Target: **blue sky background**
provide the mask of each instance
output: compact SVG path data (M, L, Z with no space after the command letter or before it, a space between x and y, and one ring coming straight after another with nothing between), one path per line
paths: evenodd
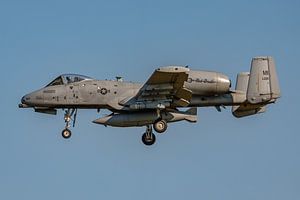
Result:
M254 0L250 1L180 1L176 0L128 1L79 1L73 0L27 1L0 0L0 40L1 94L0 175L0 199L130 199L154 199L265 200L300 199L300 167L299 104L300 12L300 2L295 0L277 1ZM16 107L24 94L43 86L60 74L70 72L88 75L100 79L112 79L118 74L129 80L144 82L157 66L173 64L188 65L193 69L217 70L230 76L234 82L237 72L249 70L251 58L258 55L273 55L276 61L283 97L264 114L259 116L237 119L232 116L229 108L220 114L213 108L199 109L199 121L196 125L185 122L171 124L166 134L157 136L158 141L154 146L146 147L140 141L144 128L106 128L90 122L108 112L104 111L99 114L94 110L79 111L77 126L73 130L73 137L69 140L61 139L61 131L64 126L63 115L51 116L35 113L28 109L21 110Z

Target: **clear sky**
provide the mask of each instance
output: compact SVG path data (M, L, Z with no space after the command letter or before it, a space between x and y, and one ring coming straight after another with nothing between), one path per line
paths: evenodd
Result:
M156 199L259 200L300 199L300 168L299 101L300 15L300 2L295 0L275 1L252 0L248 1L215 1L211 0L199 1L157 0L147 1L136 0L128 1L80 1L74 0L28 1L0 0L0 49L1 87L0 178L0 199L41 199L45 200L62 199L106 199L151 200ZM265 114L241 119L234 119L229 108L220 114L213 108L198 109L199 122L195 124L184 122L170 124L167 134L157 135L157 142L154 146L146 147L140 141L144 128L107 128L90 122L110 112L102 110L100 114L95 110L79 111L77 125L70 140L62 139L61 134L64 124L62 111L56 116L52 116L35 113L28 109L18 109L17 105L24 94L44 86L61 73L80 73L100 79L112 79L118 74L129 80L143 82L148 78L156 67L169 64L188 65L193 69L217 70L230 76L234 82L237 72L249 70L251 58L260 55L270 55L275 58L283 96L276 105L271 105Z

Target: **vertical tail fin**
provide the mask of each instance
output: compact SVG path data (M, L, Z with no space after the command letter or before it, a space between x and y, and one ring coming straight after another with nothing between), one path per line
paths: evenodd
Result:
M272 101L270 100L275 100L280 97L280 91L278 79L277 75L274 61L272 57L256 57L252 59L251 68L248 86L247 93L247 99L249 103L254 104L262 103Z
M275 102L280 96L280 89L274 61L272 57L256 57L252 59L250 74L246 72L238 74L237 79L236 90L240 92L245 95L245 102L240 105L236 105L232 107L232 112L234 116L239 117L243 117L265 112L267 104Z

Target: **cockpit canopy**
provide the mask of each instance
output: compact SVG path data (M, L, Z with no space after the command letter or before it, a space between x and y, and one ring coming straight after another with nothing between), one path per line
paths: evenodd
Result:
M64 74L62 75L61 75L48 84L46 87L50 86L61 85L73 83L82 81L87 80L91 80L93 79L87 76L80 75L74 74Z

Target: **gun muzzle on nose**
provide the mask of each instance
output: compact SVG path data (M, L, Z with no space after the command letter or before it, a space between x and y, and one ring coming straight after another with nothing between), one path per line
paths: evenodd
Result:
M26 95L22 97L21 100L21 104L18 105L19 108L28 108L29 107L26 103L26 97L27 99Z

